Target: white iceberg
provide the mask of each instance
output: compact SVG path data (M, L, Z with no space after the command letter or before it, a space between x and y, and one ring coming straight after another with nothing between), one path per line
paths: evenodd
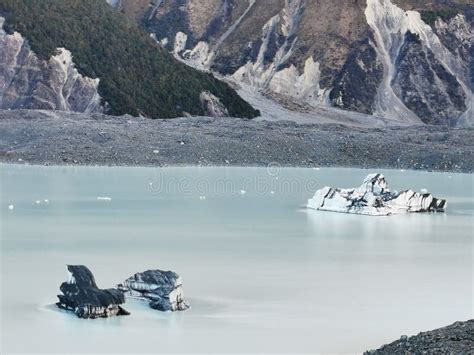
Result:
M384 175L376 173L367 176L360 187L348 189L341 189L329 187L325 187L317 191L312 199L308 200L307 207L311 209L336 212L378 216L385 216L405 212L444 212L447 206L446 200L438 199L427 193L420 193L408 190L402 192L390 191Z
M97 200L100 201L110 201L113 199L110 197L104 197L101 196L97 197Z

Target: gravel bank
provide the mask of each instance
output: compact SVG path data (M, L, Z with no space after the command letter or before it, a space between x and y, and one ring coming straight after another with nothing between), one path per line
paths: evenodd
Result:
M0 162L22 162L34 164L54 164L146 166L182 166L196 165L265 166L273 162L284 166L311 167L319 166L412 169L465 172L473 173L474 169L474 129L453 129L431 126L370 128L350 127L333 124L304 124L287 121L271 121L209 118L186 118L170 120L149 120L125 116L117 117L58 112L18 110L14 111L0 111Z
M403 354L403 355L412 354L474 354L474 320L470 320L466 322L457 322L449 326L431 331L419 333L418 335L409 337L403 336L398 340L379 349L366 352L365 355L390 355Z

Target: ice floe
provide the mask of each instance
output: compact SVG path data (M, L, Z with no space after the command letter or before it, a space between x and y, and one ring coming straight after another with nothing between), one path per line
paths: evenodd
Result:
M447 206L446 200L436 198L426 192L419 193L411 190L400 192L395 191L391 192L383 174L374 173L376 174L369 174L364 180L362 185L358 188L342 189L327 187L322 188L315 193L314 197L308 200L307 207L311 209L326 211L378 216L384 216L406 212L444 212Z
M97 197L97 200L100 201L110 201L113 199L110 197L102 197L101 196Z

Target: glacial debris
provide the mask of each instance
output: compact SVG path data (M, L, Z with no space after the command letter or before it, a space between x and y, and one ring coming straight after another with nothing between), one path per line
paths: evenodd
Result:
M384 355L427 354L472 354L474 349L474 319L463 322L456 322L453 324L442 328L420 333L413 336L402 335L399 340L387 344L376 350L365 351L364 355Z

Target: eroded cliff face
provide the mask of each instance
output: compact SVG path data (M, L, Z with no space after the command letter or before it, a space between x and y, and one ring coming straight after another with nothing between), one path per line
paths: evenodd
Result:
M405 11L388 0L367 0L366 17L374 35L374 43L379 59L384 64L384 75L382 84L379 88L375 103L377 113L384 116L396 116L405 121L413 121L420 119L426 123L445 124L456 125L466 110L468 103L472 98L472 93L468 83L468 64L459 51L455 52L450 51L442 42L434 29L423 21L419 12L411 10ZM451 27L451 22L460 21L466 26L470 27L463 15L459 14L447 24L440 19L436 20L435 27ZM472 41L472 33L460 34L461 41Z
M406 122L451 125L470 125L474 123L472 108L472 74L469 69L472 53L474 8L464 1L392 0L318 1L298 0L144 0L137 2L130 0L120 0L116 6L133 18L137 18L160 43L189 64L202 70L215 71L242 85L250 86L283 102L287 100L312 105L326 105L375 115Z
M27 43L19 33L7 34L3 29L4 18L0 17L0 109L16 109L21 108L72 111L91 113L102 111L101 99L97 90L99 83L99 79L93 79L80 75L76 69L70 52L62 48L58 49L58 53L47 61L41 60L31 51Z

